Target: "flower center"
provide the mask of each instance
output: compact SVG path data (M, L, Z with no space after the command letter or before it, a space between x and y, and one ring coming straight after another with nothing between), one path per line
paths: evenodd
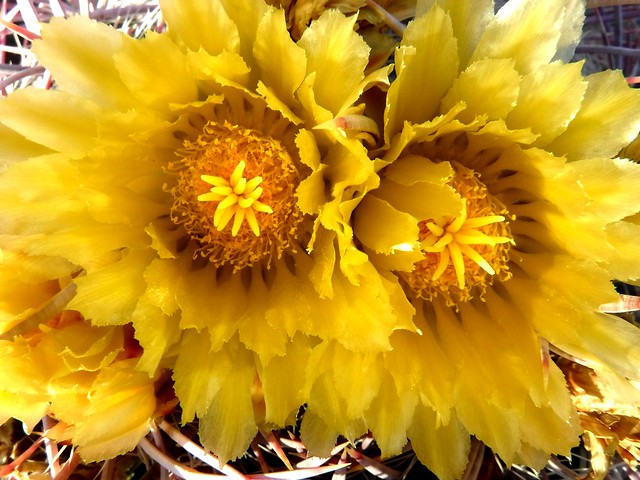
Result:
M504 205L491 195L474 172L458 164L453 164L456 172L451 184L461 196L463 204L462 210L457 216L426 219L419 222L421 247L425 255L424 259L416 263L413 271L400 275L417 295L429 300L440 294L449 306L454 306L460 302L467 302L475 295L482 297L486 287L492 283L495 276L504 281L510 277L508 270L508 250L514 242L506 219L510 217Z
M183 226L196 245L194 256L205 257L216 266L231 264L237 270L264 260L269 265L273 257L280 258L285 251L294 250L302 215L296 205L296 189L301 180L301 175L292 156L282 142L257 130L234 125L226 121L221 123L209 121L195 141L185 140L183 149L178 152L180 160L169 164L168 170L178 173L177 185L170 189L174 199L170 214L173 222Z
M222 177L207 175L201 175L201 179L212 185L210 192L197 196L198 201L209 201L218 202L214 216L214 226L221 232L233 217L232 237L236 237L245 218L255 236L260 236L259 225L256 216L256 212L273 213L271 208L258 200L264 190L258 186L263 180L260 176L254 177L248 181L243 175L246 164L242 159L236 167L228 180Z

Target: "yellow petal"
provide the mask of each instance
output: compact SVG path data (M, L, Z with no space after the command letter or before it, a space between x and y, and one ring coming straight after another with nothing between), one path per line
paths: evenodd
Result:
M546 149L559 155L565 155L571 160L583 158L606 157L616 156L620 149L629 144L636 136L640 128L640 120L636 114L640 109L640 92L630 88L620 72L606 71L587 76L588 86L583 102L582 107L568 127L566 131L549 144Z
M575 48L580 41L582 36L583 27L585 19L585 0L575 0L573 1L565 2L563 20L561 28L561 35L558 41L557 52L552 60L560 60L564 62L570 62L575 52Z
M415 410L414 417L410 425L408 433L412 447L421 462L442 480L452 480L461 478L468 461L468 456L470 445L469 433L456 417L452 416L447 424L442 424L435 411L419 403Z
M23 136L17 133L11 129L0 123L0 156L3 160L3 165L9 165L15 162L24 161L30 158L53 153L53 151L43 146L28 140Z
M631 222L621 221L606 226L607 241L612 245L613 250L616 254L614 258L609 259L608 269L611 271L612 277L622 281L631 280L637 280L640 276L640 244L637 240L640 236L640 225Z
M203 51L197 52L188 52L187 56L192 72L193 76L205 85L209 85L213 92L218 89L219 85L232 86L243 88L249 83L250 68L242 57L238 54L225 51L216 56L212 56Z
M96 271L80 277L75 280L78 286L78 292L68 307L77 310L97 325L123 325L131 321L131 317L139 297L144 292L145 286L144 278L140 274L150 262L149 252L133 250L120 261ZM106 304L110 308L105 308Z
M307 74L315 72L315 80L313 87L316 102L336 115L345 107L345 102L364 77L364 71L368 60L369 48L361 37L354 32L353 28L356 20L356 16L346 17L336 10L326 10L321 17L314 21L304 33L297 44L306 51L307 61Z
M387 180L375 192L375 196L386 201L395 208L400 211L405 212L417 219L418 221L443 216L455 216L461 211L461 203L457 194L449 187L423 182L408 186L403 186L389 180Z
M204 416L211 402L222 386L234 363L229 351L223 349L216 352L211 351L211 344L207 335L200 333L193 329L186 329L183 333L180 348L173 372L176 394L180 398L182 410L182 422L186 423L192 421L195 415Z
M16 418L25 424L26 431L32 431L48 411L50 403L45 396L34 397L21 392L17 394L0 390L0 422L3 424L12 418Z
M83 460L89 462L102 460L126 453L134 449L142 437L148 433L156 406L156 402L153 379L143 372L135 372L132 362L122 362L102 371L92 386L91 397L87 409L83 411L84 418L82 422L75 425L74 444L78 445L78 451Z
M367 247L378 253L392 255L397 252L415 252L415 258L410 265L422 258L418 241L419 231L417 219L409 214L396 210L387 202L378 198L374 195L368 195L360 204L354 216L354 231L358 239Z
M297 413L300 406L305 401L301 397L300 393L303 387L307 362L311 348L309 336L301 335L296 335L288 345L286 355L273 357L266 366L260 365L259 374L263 390L266 409L265 416L266 421L279 426L283 426L291 421L291 415Z
M175 276L166 278L157 278L157 284L163 288L170 288L174 293L176 301L181 310L180 325L181 329L194 328L201 331L205 327L210 337L212 351L217 351L227 342L238 328L237 319L241 317L247 309L249 304L247 295L239 275L233 275L226 281L217 282L214 269L204 268L192 271L190 267L190 262L188 258L181 265L175 267ZM215 312L217 321L212 321L208 315L203 315L202 312Z
M636 213L640 204L640 164L624 159L593 159L589 160L581 160L569 163L567 167L567 178L574 178L583 190L588 200L586 205L583 205L584 210L600 218L603 222L610 223Z
M224 51L235 53L239 50L240 40L236 24L232 21L219 0L203 2L176 2L169 0L161 0L160 4L163 16L166 19L171 37L186 48L196 52L202 48L211 55L218 55Z
M439 7L435 6L426 14L412 21L406 29L401 45L396 53L396 66L397 78L392 83L387 95L387 108L385 112L385 140L388 144L392 136L400 131L404 122L421 123L432 118L436 115L441 99L449 89L458 72L457 42L454 36L450 17ZM429 88L423 87L429 84Z
M91 102L63 91L55 90L42 90L34 88L19 90L0 100L0 119L3 124L19 133L32 142L40 144L48 148L65 153L71 156L80 156L95 147L96 131L96 118L99 114L99 109Z
M555 55L558 42L560 38L562 26L564 3L553 0L523 0L505 4L498 12L481 36L471 61L475 61L485 58L514 58L516 69L521 73L525 74L544 64L548 63Z
M485 115L491 120L504 118L515 106L519 91L520 76L514 67L514 61L510 59L483 59L472 63L468 68L461 73L443 99L441 105L441 112L445 113L460 102L464 102L467 108L458 117L464 122L470 122L478 115Z
M301 439L311 455L321 457L329 457L336 443L339 433L330 426L318 415L310 408L305 413L302 421L301 430Z
M138 302L132 316L132 321L135 331L135 337L144 350L137 366L139 370L153 374L157 370L170 348L180 340L181 333L177 316L168 316L157 306L152 304L147 297L148 289Z
M418 402L418 397L414 392L413 396L407 392L402 396L398 396L393 378L387 374L383 378L377 397L366 415L367 424L374 436L381 450L382 457L386 457L400 454L407 441L407 430L411 424L415 409Z
M256 372L252 355L241 347L236 347L233 340L225 349L235 349L231 352L233 361L233 367L221 384L206 412L200 419L199 437L204 447L214 452L220 459L222 463L238 458L244 454L253 438L258 431L254 417L254 411L251 396L251 389Z
M127 39L123 44L122 51L113 56L123 81L135 96L145 104L162 112L167 112L170 103L186 103L198 100L198 91L196 83L187 70L187 57L167 35L161 35L149 31L142 40Z
M395 182L403 185L410 186L420 182L425 182L440 185L445 185L453 177L454 173L453 169L450 163L445 161L436 163L422 156L418 155L409 154L404 156L387 167L384 171L384 176L389 179Z
M579 110L581 106L587 84L581 74L582 62L568 64L556 63L544 65L524 76L520 85L520 92L516 107L505 117L510 128L530 128L535 133L541 134L533 145L543 146L564 132Z
M128 40L124 34L107 25L76 15L66 19L54 18L48 23L43 25L43 40L34 42L33 50L40 62L51 71L60 89L68 93L86 98L106 107L125 108L130 105L133 99L121 78L113 58L121 49L124 40Z
M416 9L416 18L425 13L435 4L440 5L447 13L451 17L454 35L458 43L458 51L460 59L460 66L465 67L473 52L481 35L494 14L494 5L492 0L470 0L466 1L452 0L419 0Z
M294 93L304 79L306 70L306 55L304 50L293 42L287 30L283 10L271 8L266 13L259 24L253 51L255 59L260 69L260 77L265 86L270 88L281 101L290 106L295 105Z
M251 305L236 320L238 327L240 341L249 349L257 353L261 361L266 364L275 356L281 356L286 354L286 345L289 339L286 330L276 323L269 324L265 320L265 308L269 303L270 290L261 278L260 268L255 268L253 272L253 279L246 295L251 299Z
M262 0L215 0L215 4L221 3L226 11L230 19L234 22L237 29L240 41L240 49L238 53L245 59L252 71L252 84L256 84L258 77L258 71L252 53L256 39L256 35L260 22L270 7ZM209 27L205 26L202 32L206 32ZM191 28L188 24L184 28Z

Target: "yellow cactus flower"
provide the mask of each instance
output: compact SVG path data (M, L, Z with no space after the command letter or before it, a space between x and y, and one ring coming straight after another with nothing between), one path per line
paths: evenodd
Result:
M19 270L25 282L49 282L66 277L78 289L67 308L78 312L98 329L131 324L144 353L129 373L154 378L160 364L171 367L185 423L199 416L201 442L224 460L241 456L261 425L287 425L305 400L301 395L310 348L325 339L359 355L391 349L391 331L411 328L411 306L396 281L379 275L353 241L349 216L366 190L377 185L378 178L365 146L377 133L377 124L363 116L360 94L375 84L388 84L388 68L364 74L370 48L354 30L354 20L333 9L323 12L295 43L288 34L283 11L267 5L263 0L210 0L178 2L160 1L169 31L135 39L83 17L56 18L42 28L42 39L34 43L33 52L54 77L57 90L22 89L0 100L5 167L0 174L0 197L3 206L0 247L25 260ZM129 389L127 378L112 370L98 375L95 396L106 397L111 384ZM87 449L97 435L88 426L72 431L72 440ZM264 412L255 411L251 393L257 383L262 388ZM7 323L20 325L23 306L12 303ZM100 406L69 418L76 424ZM102 456L92 449L91 460Z
M74 285L69 284L61 290L55 281L43 281L36 284L24 282L16 268L6 267L13 262L6 251L0 278L3 287L0 293L0 355L2 362L0 373L0 425L12 417L20 419L28 430L32 430L46 414L59 422L45 436L59 440L73 439L84 461L100 460L131 451L149 430L156 409L155 378L134 368L141 349L133 339L131 326L93 326L82 318L79 312L63 309L73 293Z
M638 278L640 271L639 225L630 218L640 209L640 165L614 156L637 135L640 125L640 96L628 86L620 73L610 71L582 77L580 64L568 63L584 17L582 3L556 0L511 0L494 15L492 0L433 0L420 3L419 16L409 24L395 55L396 78L388 90L384 120L384 145L375 159L381 185L368 193L353 214L354 232L371 260L383 272L395 275L416 310L414 321L421 334L400 330L392 335L393 350L376 356L381 373L377 374L380 395L371 402L369 425L385 453L396 453L408 436L419 458L442 479L459 477L466 465L469 433L487 444L506 462L542 467L551 453L567 454L578 441L580 426L560 369L550 360L546 341L562 351L613 370L629 379L640 380L640 331L620 319L600 313L597 306L617 297L609 281ZM395 416L381 417L380 411L393 411ZM395 429L396 441L385 433Z

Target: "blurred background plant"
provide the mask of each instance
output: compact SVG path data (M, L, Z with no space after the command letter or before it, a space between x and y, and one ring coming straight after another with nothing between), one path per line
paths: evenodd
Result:
M40 434L56 422L46 418L29 436L18 421L9 421L0 426L0 479L130 479L173 478L200 479L220 477L288 479L309 478L355 479L364 478L400 479L409 478L436 478L418 463L409 446L402 455L382 461L373 437L365 436L354 443L338 442L329 459L308 458L297 428L258 434L244 458L223 467L199 447L195 425L179 426L179 406L153 429L135 452L98 464L82 465L70 447L49 441ZM515 465L509 468L479 441L474 441L464 479L579 479L583 478L640 479L640 406L612 396L608 389L606 376L550 347L550 356L563 370L575 405L588 432L569 458L553 457L543 471L537 472ZM54 81L44 67L39 65L30 50L31 41L40 36L40 24L55 16L83 15L112 26L133 37L142 37L147 30L162 31L165 26L156 0L106 0L0 0L0 92L4 95L23 87L52 88ZM632 87L640 86L640 0L589 0L583 36L573 60L584 60L584 75L609 69L620 69ZM285 9L292 36L298 38L308 22L327 8L339 8L345 13L353 13L360 8L358 28L373 48L372 63L384 64L404 26L412 15L415 2L408 0L347 0L270 0ZM630 322L640 325L640 288L616 282L621 301L601 306L602 311L620 316ZM638 140L621 153L640 162L640 144ZM496 0L496 10L508 1Z

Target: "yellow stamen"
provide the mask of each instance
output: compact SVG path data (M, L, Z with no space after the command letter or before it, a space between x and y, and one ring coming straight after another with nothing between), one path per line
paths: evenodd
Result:
M232 229L232 236L236 237L245 218L255 236L259 236L260 232L255 212L273 213L272 209L258 200L264 189L258 186L262 181L262 177L257 176L248 181L243 175L246 164L242 159L233 171L228 181L218 176L201 175L201 179L213 186L210 191L197 197L199 201L219 201L214 214L214 225L219 231L223 230L230 220L234 218Z

